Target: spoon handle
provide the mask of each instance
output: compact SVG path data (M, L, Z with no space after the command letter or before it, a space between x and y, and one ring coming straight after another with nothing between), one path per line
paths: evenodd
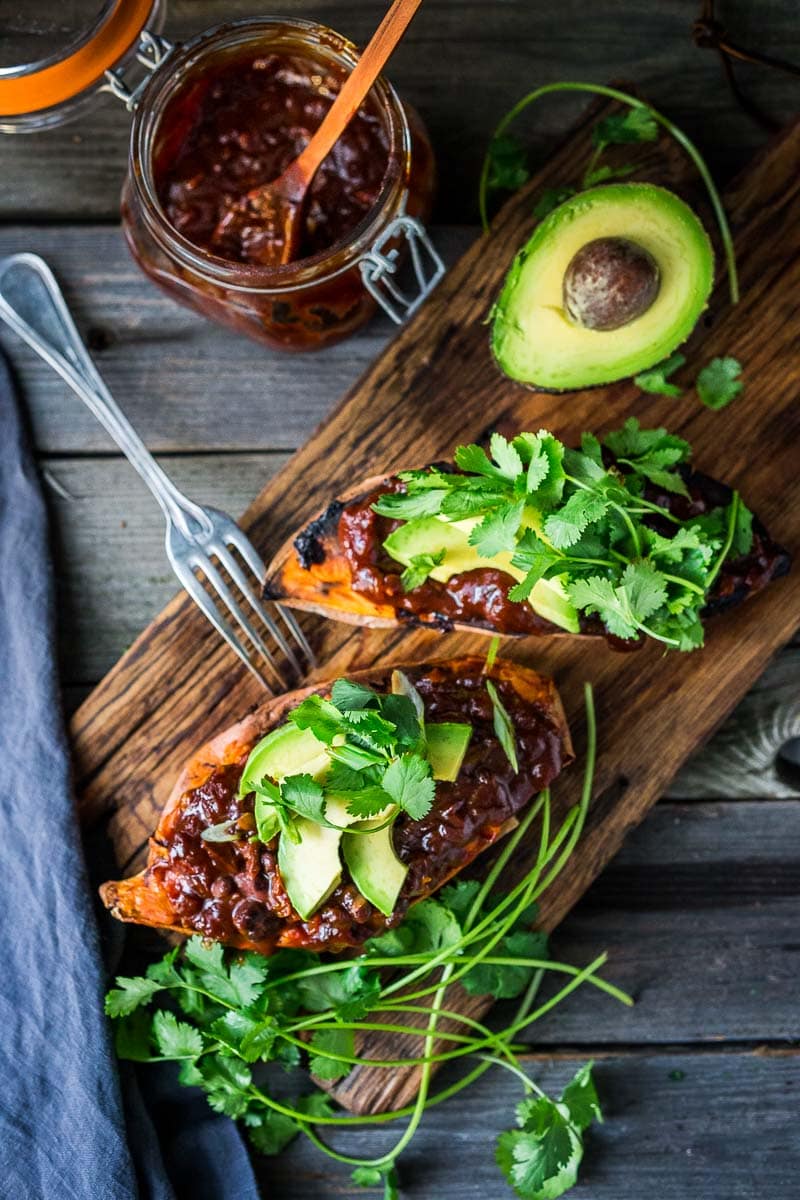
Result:
M344 83L336 99L310 141L289 170L296 180L310 181L340 136L385 65L423 0L394 0L353 70Z

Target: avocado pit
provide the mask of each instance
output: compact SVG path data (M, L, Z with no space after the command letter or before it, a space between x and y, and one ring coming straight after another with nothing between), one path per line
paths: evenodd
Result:
M648 311L659 293L661 281L658 264L651 254L636 242L620 237L604 237L590 240L575 253L565 272L563 286L563 303L572 322L590 330L611 331L627 325Z

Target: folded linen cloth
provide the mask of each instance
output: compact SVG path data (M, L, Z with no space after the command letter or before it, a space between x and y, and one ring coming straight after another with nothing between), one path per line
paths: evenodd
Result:
M48 548L46 511L5 362L0 358L0 823L0 1194L21 1200L259 1200L247 1152L232 1121L214 1115L201 1096L179 1087L170 1068L143 1067L139 1089L136 1071L125 1063L121 1077L102 1005L107 978L73 799L54 659L54 588Z

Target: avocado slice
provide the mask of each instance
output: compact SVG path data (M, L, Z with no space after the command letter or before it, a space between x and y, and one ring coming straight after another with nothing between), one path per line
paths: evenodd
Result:
M431 764L434 778L443 781L456 781L472 734L472 726L468 724L444 722L426 725L427 756Z
M303 920L307 920L324 902L341 882L342 866L339 850L343 835L341 830L323 826L304 818L300 818L295 822L301 840L296 843L281 834L278 845L278 865L282 881L293 906ZM332 823L342 826L355 823L358 819L347 812L346 803L332 798L327 803L326 814Z
M694 212L674 193L649 183L611 184L581 192L546 216L514 260L493 310L491 340L493 354L501 370L511 378L544 391L575 390L616 381L649 368L672 353L688 337L706 306L713 282L714 258L708 235Z
M385 825L371 833L345 833L342 838L342 851L353 881L360 893L384 915L390 916L393 912L408 869L395 853L392 836L393 825Z
M279 782L288 775L304 773L316 775L329 767L330 761L323 743L318 740L310 730L302 730L291 723L286 723L273 730L256 744L246 762L239 786L239 796L245 795L266 776L270 779Z
M416 555L446 551L442 562L430 571L431 578L445 583L452 575L492 565L520 582L525 576L525 572L512 565L512 554L504 551L490 559L481 556L469 542L469 535L478 523L479 517L450 522L440 515L413 518L401 525L386 538L383 545L392 558L407 566ZM578 633L580 628L577 611L569 600L563 585L558 578L538 580L531 592L528 601L538 615L570 633ZM526 522L535 527L535 514L526 512Z

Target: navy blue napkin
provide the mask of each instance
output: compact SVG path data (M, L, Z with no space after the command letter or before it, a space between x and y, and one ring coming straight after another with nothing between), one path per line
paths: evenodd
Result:
M201 1096L179 1087L170 1068L143 1067L139 1076L128 1063L119 1072L102 1006L107 977L71 790L69 765L54 660L54 590L48 550L46 512L5 363L0 358L0 1195L26 1200L259 1200L247 1153L233 1123L212 1113Z

